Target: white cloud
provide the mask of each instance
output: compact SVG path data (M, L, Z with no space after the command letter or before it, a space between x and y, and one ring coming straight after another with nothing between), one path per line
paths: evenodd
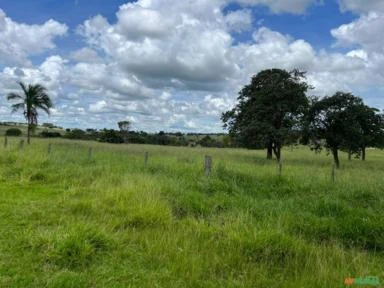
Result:
M272 12L277 13L281 13L285 12L297 14L301 14L304 13L309 6L315 3L321 3L321 1L313 0L239 0L235 1L228 1L231 2L237 2L244 5L254 6L261 5L269 7Z
M139 39L146 37L153 38L160 38L165 37L168 33L174 26L174 19L161 14L160 12L154 9L145 8L145 5L139 5L135 3L129 3L121 6L117 14L118 24L116 28L118 32L125 36L128 39L134 40Z
M107 96L118 99L143 99L152 96L152 90L143 85L132 75L127 74L120 70L116 63L109 64L97 63L90 63L80 62L68 69L68 78L69 83L87 92L99 95L103 97Z
M358 13L366 13L374 11L384 12L384 1L380 0L339 0L339 4L342 11L352 11Z
M87 47L85 47L71 53L71 55L70 55L72 59L78 62L91 63L99 63L103 62L102 58L100 57L96 51Z
M50 94L53 98L56 98L61 89L62 82L63 80L64 66L67 61L63 59L59 56L50 56L39 66L34 68L30 67L26 68L10 67L5 67L1 73L0 71L0 89L5 92L8 93L17 89L19 89L17 82L21 81L25 83L32 84L43 83L45 87L49 90Z
M243 10L238 10L229 12L225 17L225 21L227 24L230 30L237 32L240 32L250 30L252 27L252 11L248 9L241 9Z
M383 30L384 24L384 14L373 12L362 16L358 19L350 23L342 25L335 29L331 30L331 34L337 39L337 44L349 46L354 45L358 45L367 50L368 51L384 51L384 38L378 35L381 35Z
M78 30L90 45L101 50L124 70L127 74L131 73L140 78L144 85L152 87L178 87L182 89L194 89L198 90L215 89L236 71L237 67L227 53L231 45L232 39L226 28L225 18L215 1L200 0L195 2L180 1L176 2L168 0L150 1L139 0L138 2L122 5L117 13L119 21L111 26L105 18L97 16L86 21ZM153 20L146 17L131 17L136 12L140 15L144 14L153 15ZM174 26L171 30L169 22ZM170 1L175 5L169 5Z
M55 48L55 45L53 41L55 37L65 35L67 31L67 26L56 21L50 20L41 25L29 25L15 22L6 16L3 10L0 9L0 63L7 64L15 64L32 65L28 59L29 56L41 53L47 50Z
M90 103L89 110L89 111L94 113L105 112L105 108L107 108L107 102L104 100L102 100L95 103L91 104Z

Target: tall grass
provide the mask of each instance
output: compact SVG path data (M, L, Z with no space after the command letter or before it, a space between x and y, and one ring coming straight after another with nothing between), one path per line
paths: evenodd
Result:
M277 163L265 159L264 152L235 149L218 149L184 148L138 145L113 145L77 141L32 139L32 144L20 151L17 138L9 138L8 149L0 148L0 287L344 287L343 280L348 277L377 276L384 280L384 221L383 172L384 164L384 152L377 150L369 150L366 162L356 160L348 161L346 155L342 155L342 168L336 172L336 182L332 183L331 175L332 161L325 153L315 155L304 147L283 151L283 170L280 178ZM205 176L203 166L205 154L213 156L213 169L210 177ZM144 164L144 154L149 151L148 165ZM93 147L92 159L88 158L88 147ZM52 152L48 154L48 142L52 143Z

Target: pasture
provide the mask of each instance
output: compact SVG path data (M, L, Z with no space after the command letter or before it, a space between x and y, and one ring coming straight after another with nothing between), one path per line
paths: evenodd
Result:
M265 152L237 149L213 149L135 145L116 145L58 139L51 140L33 139L31 145L18 150L18 138L8 138L8 148L3 147L4 138L0 138L0 287L322 287L344 287L344 279L350 277L377 276L384 281L384 151L368 149L366 162L356 160L348 161L346 154L341 154L341 169L336 171L335 182L331 180L332 158L325 153L315 154L305 147L283 149L283 164L281 177L276 162L265 160ZM210 177L205 176L203 166L205 154L213 157L213 168ZM144 152L149 152L148 164L144 163ZM48 154L48 143L53 144Z

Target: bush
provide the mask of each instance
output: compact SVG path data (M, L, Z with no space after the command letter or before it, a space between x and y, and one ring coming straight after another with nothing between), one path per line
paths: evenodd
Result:
M11 128L7 130L6 131L6 135L9 136L21 136L22 132L20 129L16 128Z
M112 244L112 241L102 232L89 227L84 227L77 226L70 228L70 230L58 235L54 238L45 240L49 244L48 247L44 247L47 262L54 264L63 269L67 269L71 270L78 269L83 269L91 264L97 257L99 255L108 250Z
M86 132L80 129L72 129L74 130L67 129L65 134L64 137L69 139L73 139L88 140Z
M119 144L124 142L124 139L123 139L118 131L111 129L104 129L100 134L100 136L99 141L101 142L114 143Z
M62 137L62 135L58 132L52 132L44 131L40 133L40 136L44 138L53 138Z

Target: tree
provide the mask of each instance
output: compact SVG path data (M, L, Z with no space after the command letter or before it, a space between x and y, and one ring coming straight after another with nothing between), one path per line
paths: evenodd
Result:
M123 137L125 143L126 141L127 143L129 131L131 127L131 122L129 121L119 121L118 124L118 126Z
M363 104L355 105L350 108L346 137L341 148L347 151L350 159L352 154L356 154L357 156L361 156L361 160L365 161L366 155L366 147L382 147L384 138L384 119L382 114L378 114L379 110Z
M300 129L302 120L308 107L308 99L306 95L307 90L311 88L305 81L305 73L298 70L289 71L278 69L270 69L262 71L253 77L250 84L246 85L239 93L238 99L239 103L232 110L228 111L221 116L224 123L224 127L228 129L230 134L235 140L235 145L244 146L248 148L267 148L267 158L272 159L272 152L280 162L281 154L281 149L288 136Z
M346 145L346 143L352 143L357 134L356 133L356 112L357 108L363 105L362 99L351 94L352 93L338 92L330 97L324 97L322 100L314 99L310 109L308 120L308 128L307 132L310 134L309 138L312 142L313 148L317 150L322 148L323 146L332 153L336 167L339 168L340 164L338 153L339 149Z
M42 110L48 114L51 114L49 109L53 107L50 97L47 93L47 89L40 84L32 85L31 84L27 86L23 83L19 81L19 84L22 89L23 93L21 94L14 93L10 93L6 96L8 101L19 101L12 105L12 113L13 113L19 110L22 110L28 124L27 143L30 144L30 140L31 132L36 126L38 122L38 109Z

